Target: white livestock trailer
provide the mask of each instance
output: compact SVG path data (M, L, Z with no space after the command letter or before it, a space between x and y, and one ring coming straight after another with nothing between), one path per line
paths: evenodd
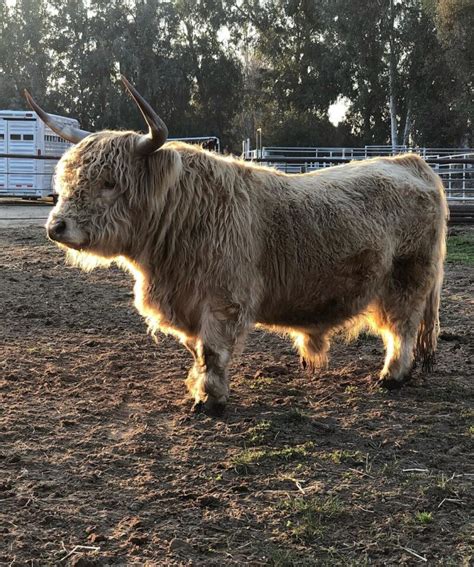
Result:
M0 110L0 197L6 197L39 198L53 196L52 179L56 163L63 153L72 145L58 136L40 120L35 112L27 111ZM57 119L68 125L79 127L78 121L71 118L56 116Z

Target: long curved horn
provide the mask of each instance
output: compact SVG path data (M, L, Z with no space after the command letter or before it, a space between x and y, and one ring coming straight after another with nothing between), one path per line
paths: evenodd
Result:
M82 140L92 132L83 130L67 125L60 124L56 118L43 111L31 96L27 89L24 89L24 95L30 108L37 113L41 120L52 130L61 137L75 144Z
M121 79L127 91L134 100L139 108L149 128L148 134L142 135L137 143L136 152L141 155L148 155L159 149L166 141L168 134L167 126L155 112L150 105L138 92L122 74Z

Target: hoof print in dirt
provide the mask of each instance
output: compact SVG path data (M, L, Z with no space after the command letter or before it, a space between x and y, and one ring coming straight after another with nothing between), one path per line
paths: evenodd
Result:
M213 509L217 508L221 506L221 501L217 497L210 495L204 495L200 497L197 500L198 505L202 508L206 508Z
M79 555L73 555L69 562L69 567L98 567L103 564L100 559L96 558L90 558Z
M183 540L178 538L174 538L169 544L168 548L169 552L173 553L177 553L185 555L191 555L194 551L193 547L187 542Z
M399 381L392 378L382 378L378 383L381 387L389 391L393 391L400 390L406 382L406 380L404 379Z
M208 400L205 401L195 402L192 407L192 412L196 414L204 413L205 414L212 417L221 417L224 413L226 405L216 402L211 402Z
M108 538L104 535L100 533L98 533L92 532L88 537L88 542L92 543L96 543L106 541L107 539Z
M127 541L127 543L137 546L140 546L145 544L149 542L148 536L142 533L138 532L131 534Z

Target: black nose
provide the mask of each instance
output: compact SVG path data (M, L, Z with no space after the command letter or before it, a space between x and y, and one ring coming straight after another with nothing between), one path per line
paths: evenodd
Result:
M66 229L66 222L63 220L55 220L54 222L49 224L48 227L48 236L53 240L58 240L65 231Z

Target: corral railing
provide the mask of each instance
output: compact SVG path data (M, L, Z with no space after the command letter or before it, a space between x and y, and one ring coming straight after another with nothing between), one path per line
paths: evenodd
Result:
M396 146L395 149L390 145L367 145L363 147L286 147L282 146L274 147L265 147L257 149L245 149L243 155L244 159L257 159L263 157L295 157L316 158L321 157L359 159L364 159L377 156L390 155L404 153L415 153L425 158L438 158L448 156L462 156L468 154L473 154L474 148L439 148Z
M55 167L61 156L12 153L0 153L0 197L15 197L36 198L45 197L52 194L54 171Z
M275 147L264 147L257 150L250 150L244 153L244 159L256 161L267 164L287 173L299 173L308 172L348 162L354 160L361 160L376 156L393 155L393 148L389 146L366 146L362 148L329 147L313 148ZM468 148L410 148L398 146L395 153L415 153L424 158L427 162L440 176L445 186L447 198L450 203L460 205L474 205L474 149Z

